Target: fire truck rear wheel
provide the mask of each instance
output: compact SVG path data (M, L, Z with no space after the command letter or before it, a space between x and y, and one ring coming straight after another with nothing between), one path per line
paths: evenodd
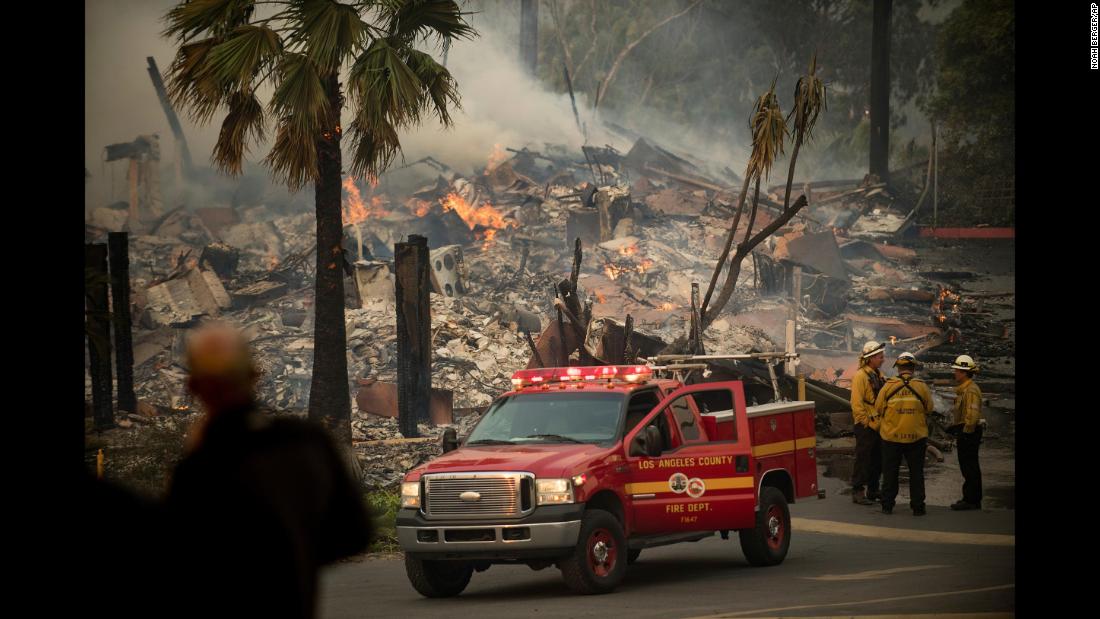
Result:
M611 592L622 580L625 574L628 555L625 536L620 522L609 512L597 509L589 509L584 514L578 541L572 554L558 563L565 582L570 589L580 594L598 594Z
M788 551L790 542L790 518L788 504L782 492L775 487L763 487L760 496L760 509L756 515L756 527L739 531L740 542L743 553L750 564L754 566L770 566L782 563Z
M438 561L415 559L406 555L405 560L406 571L410 582L421 595L432 598L451 597L458 595L466 588L470 581L473 571L473 566L469 563L453 561Z

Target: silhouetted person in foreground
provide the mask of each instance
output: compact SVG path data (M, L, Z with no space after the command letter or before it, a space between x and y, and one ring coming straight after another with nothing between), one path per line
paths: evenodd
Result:
M319 427L298 419L273 417L257 410L253 388L258 377L247 343L237 331L225 326L210 326L199 329L188 342L189 388L203 404L207 414L192 431L186 456L176 469L168 499L187 566L178 575L182 579L181 610L194 616L314 617L319 566L365 550L370 529L361 496L329 436Z

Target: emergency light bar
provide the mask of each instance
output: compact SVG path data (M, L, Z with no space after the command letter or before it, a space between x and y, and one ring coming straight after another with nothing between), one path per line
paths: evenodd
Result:
M557 381L563 383L575 381L612 381L617 380L630 383L642 382L651 377L653 371L646 365L610 365L608 366L578 366L570 367L529 369L519 370L514 373L511 379L513 386L520 388L531 385L546 384Z

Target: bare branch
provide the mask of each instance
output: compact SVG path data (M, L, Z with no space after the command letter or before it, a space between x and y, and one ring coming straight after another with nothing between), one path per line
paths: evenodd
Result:
M652 33L666 24L687 13L700 4L702 0L695 0L693 3L681 11L662 20L643 33L636 39L624 47L615 59L607 75L600 83L596 100L594 107L598 109L599 105L606 96L607 90L618 71L623 61L630 52L639 44Z

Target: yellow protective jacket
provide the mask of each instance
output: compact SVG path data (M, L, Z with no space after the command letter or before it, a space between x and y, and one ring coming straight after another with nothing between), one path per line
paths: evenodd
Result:
M854 423L870 427L874 411L876 397L885 380L882 374L868 365L864 365L857 370L852 380L851 389L851 406Z
M931 391L925 383L906 372L889 379L879 392L875 405L875 419L881 438L887 441L899 443L913 443L928 436L926 415L932 410L933 404Z
M955 387L956 395L953 424L964 424L963 433L973 433L983 418L981 411L982 394L980 389L970 378L963 383Z

